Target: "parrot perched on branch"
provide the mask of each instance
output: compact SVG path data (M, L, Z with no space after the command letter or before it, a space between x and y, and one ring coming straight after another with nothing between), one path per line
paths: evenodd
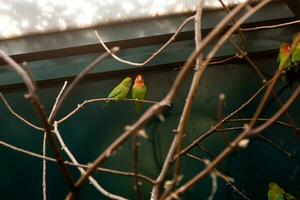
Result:
M282 73L281 78L283 81L286 81L286 71L288 71L290 69L291 65L291 61L289 55L291 48L289 44L287 43L283 43L280 47L278 57L277 59L278 67L281 72Z
M277 184L273 182L270 182L269 184L268 199L271 200L297 200L297 198L289 193L287 193Z
M132 98L135 99L140 100L144 100L147 92L147 88L144 83L143 77L140 75L138 75L135 80L135 82L132 88ZM143 104L142 102L133 102L135 103L136 111L140 111Z
M293 40L293 45L292 43L293 51L291 57L291 61L293 65L299 65L300 63L300 32L298 33L297 33Z
M284 195L284 190L277 185L276 183L272 182L269 183L268 199L271 200L284 200L283 193Z
M132 79L130 77L126 77L125 79L112 90L108 96L108 98L112 98L117 101L120 100L124 99L126 98L132 84ZM109 105L107 103L111 100L107 100L105 106Z
M283 43L280 47L278 56L277 61L279 70L288 70L291 65L291 62L289 56L288 58L288 54L289 54L291 50L291 46L287 43Z

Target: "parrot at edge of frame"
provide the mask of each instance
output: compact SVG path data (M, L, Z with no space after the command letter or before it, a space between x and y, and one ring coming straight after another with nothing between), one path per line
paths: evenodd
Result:
M129 77L127 77L113 89L108 96L108 98L111 98L117 101L120 100L122 100L126 98L129 91L132 83L132 79ZM105 107L109 104L110 100L107 100L103 107Z
M138 75L135 80L135 82L132 88L132 98L135 99L140 100L144 100L147 92L147 88L144 82L142 75ZM143 102L139 102L135 101L135 105L136 111L140 111L143 104Z
M269 184L268 199L269 200L297 200L297 198L289 193L286 193L279 185L274 182L270 182Z
M278 67L282 74L281 77L283 81L286 81L286 77L285 72L289 69L291 65L291 61L288 55L290 54L291 48L289 44L287 43L283 43L280 47L278 57L277 59Z
M296 34L293 40L293 44L292 45L293 49L291 57L291 61L293 65L298 65L300 62L300 32Z

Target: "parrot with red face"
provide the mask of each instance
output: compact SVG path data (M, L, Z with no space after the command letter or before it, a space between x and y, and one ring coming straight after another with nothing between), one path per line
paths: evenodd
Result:
M286 71L288 71L290 69L291 65L291 61L289 55L291 48L289 44L287 43L283 43L280 47L278 57L277 59L278 67L282 74L281 77L283 81L286 81Z
M135 80L135 82L132 88L132 98L135 99L140 100L144 100L146 96L147 90L147 88L144 82L142 75L138 75ZM144 103L140 102L134 101L135 105L136 111L140 111L143 104Z
M287 43L283 43L280 47L278 56L277 61L279 70L285 70L289 69L289 68L291 65L291 61L289 57L288 58L288 54L289 54L291 50L291 46Z

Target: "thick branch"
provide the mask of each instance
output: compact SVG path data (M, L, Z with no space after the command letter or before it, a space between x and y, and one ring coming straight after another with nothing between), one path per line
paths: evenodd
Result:
M72 193L72 194L76 195L77 198L79 198L78 196L72 180L71 176L68 171L67 166L65 165L61 156L58 148L55 142L55 135L51 132L51 127L48 123L48 121L44 110L39 98L36 93L36 89L34 84L30 77L23 68L12 59L5 53L1 50L0 51L0 55L3 60L22 77L28 90L28 94L26 96L30 101L33 105L38 114L38 115L45 130L48 136L47 138L51 148L58 162L57 162L60 169L66 181L68 186Z

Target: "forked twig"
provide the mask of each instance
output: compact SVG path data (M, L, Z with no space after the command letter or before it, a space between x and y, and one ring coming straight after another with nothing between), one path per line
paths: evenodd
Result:
M177 36L189 21L193 20L195 17L196 16L192 16L188 18L178 27L178 28L176 31L168 41L161 47L156 51L147 59L144 62L140 63L128 61L119 57L112 52L106 45L101 38L98 32L100 31L95 31L96 36L100 43L106 51L110 53L113 58L122 63L135 66L143 66L149 62L165 49L170 43L174 41Z

